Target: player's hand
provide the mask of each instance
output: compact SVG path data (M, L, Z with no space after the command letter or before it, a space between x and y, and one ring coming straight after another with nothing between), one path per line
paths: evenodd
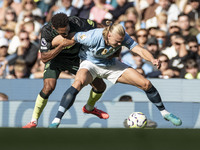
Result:
M74 42L76 41L68 39L63 37L64 36L59 35L55 37L52 41L52 46L55 47L59 45L62 45L60 46L64 48L67 47L72 46L76 43Z
M68 48L72 47L75 43L75 41L73 40L71 40L64 38L62 42L62 47L64 48Z
M151 61L153 65L157 67L157 69L160 69L161 65L161 61L158 59L154 59Z

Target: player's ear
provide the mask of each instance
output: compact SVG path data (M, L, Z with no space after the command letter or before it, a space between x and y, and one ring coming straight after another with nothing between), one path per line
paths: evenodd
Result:
M55 30L56 30L54 26L52 24L51 27Z
M110 36L112 35L110 31L108 33L108 37L112 37Z

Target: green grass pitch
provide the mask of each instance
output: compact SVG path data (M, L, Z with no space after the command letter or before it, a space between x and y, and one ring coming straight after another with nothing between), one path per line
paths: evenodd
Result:
M32 129L10 128L0 128L0 149L3 150L200 150L200 129L140 129L106 128L60 128L56 129L40 128Z

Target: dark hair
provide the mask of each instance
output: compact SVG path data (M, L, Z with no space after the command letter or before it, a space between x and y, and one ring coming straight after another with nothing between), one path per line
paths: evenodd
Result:
M166 54L162 53L157 56L158 59L163 56L167 58L167 61L169 61L169 58Z
M189 0L190 4L192 2L199 2L199 0Z
M181 35L181 32L175 32L171 34L170 35L170 39L172 36Z
M0 91L0 97L4 98L2 99L6 101L7 99L8 101L8 97L5 93L1 93Z
M69 23L68 16L66 14L62 13L57 13L59 14L54 15L51 20L51 22L53 26L55 29L62 28L66 27Z
M132 101L132 97L129 95L122 95L119 100L120 101L129 102L127 101L131 102Z
M188 18L190 21L190 18L187 14L183 13L181 13L178 15L178 19L183 16L189 17Z
M134 25L135 27L135 24L132 20L128 20L124 22L124 26L126 23L130 23Z
M19 31L21 32L18 33L19 36L21 33L25 33L29 35L29 33L23 29Z
M185 40L182 34L174 34L176 38L180 38L184 40Z
M198 43L198 41L196 37L197 36L190 36L187 41L189 44L189 42L193 42Z
M197 62L193 59L189 59L186 61L185 68L187 69L198 68L198 66Z

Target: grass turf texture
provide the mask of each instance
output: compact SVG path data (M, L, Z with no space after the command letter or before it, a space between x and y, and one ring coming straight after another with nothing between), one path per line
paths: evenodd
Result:
M10 128L0 128L0 150L41 150L80 150L200 150L200 129L137 129L99 128L62 128L56 129L40 128L32 129Z

